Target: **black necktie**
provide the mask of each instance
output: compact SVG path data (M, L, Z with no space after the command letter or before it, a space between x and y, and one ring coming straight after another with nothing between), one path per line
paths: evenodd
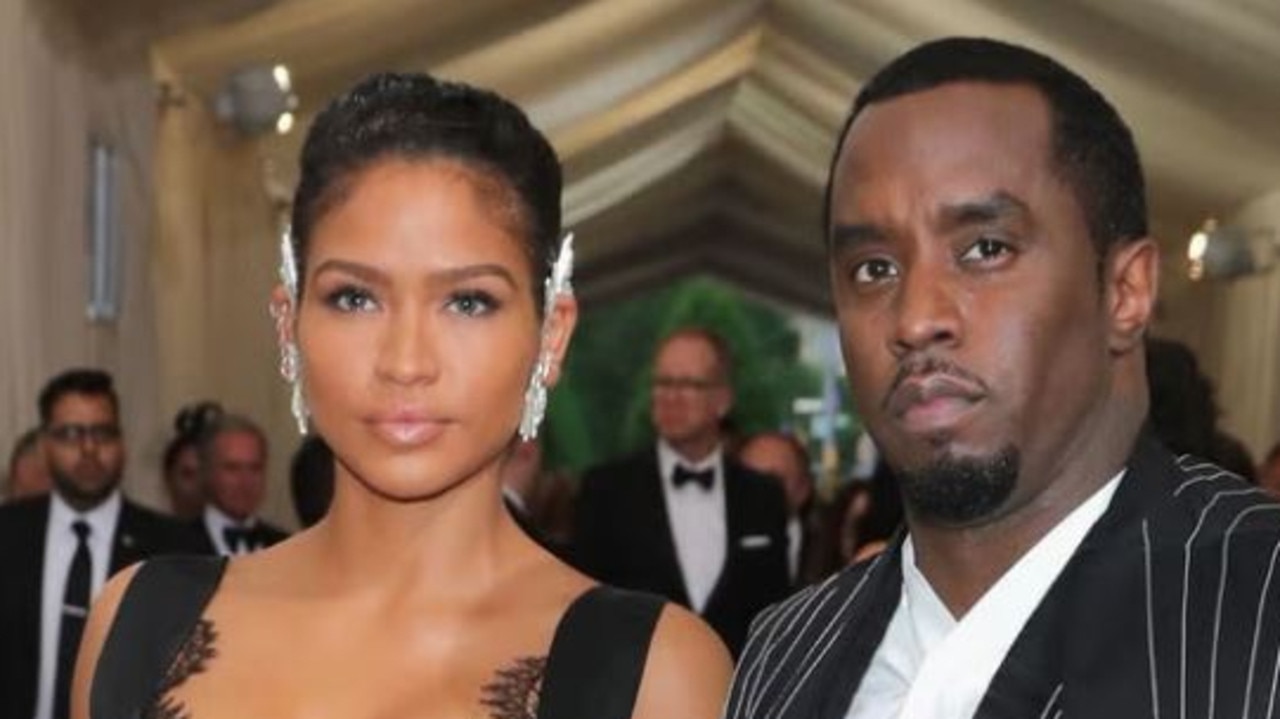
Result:
M69 696L75 660L89 609L91 588L92 560L87 541L90 533L90 526L83 520L76 520L71 526L77 538L77 546L68 572L60 620L56 674L55 674L53 719L66 719L69 715Z
M238 554L249 551L253 548L250 545L250 529L229 525L223 529L224 540L228 549L231 554Z
M692 470L682 465L677 464L675 468L673 478L675 486L678 488L690 482L697 484L704 490L710 490L713 484L715 473L713 468L697 471Z

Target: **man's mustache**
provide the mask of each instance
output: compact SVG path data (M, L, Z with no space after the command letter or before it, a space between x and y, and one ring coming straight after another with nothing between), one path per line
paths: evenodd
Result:
M982 395L988 394L988 388L985 382L972 372L951 361L932 355L915 354L907 357L900 363L890 386L881 403L882 409L887 410L895 403L895 397L907 380L916 377L939 375L955 380L967 389L967 394Z

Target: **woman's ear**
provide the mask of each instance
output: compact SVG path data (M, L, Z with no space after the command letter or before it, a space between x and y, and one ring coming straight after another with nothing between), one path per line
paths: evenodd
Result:
M558 381L562 367L578 317L578 304L572 295L566 293L558 296L553 303L545 324L544 335L542 339L542 351L546 353L550 361L545 384L552 388Z

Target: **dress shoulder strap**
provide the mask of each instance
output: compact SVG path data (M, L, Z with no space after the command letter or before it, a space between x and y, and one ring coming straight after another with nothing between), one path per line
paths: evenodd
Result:
M125 592L97 663L90 695L90 716L94 719L136 719L154 703L156 691L178 652L201 617L224 572L226 561L220 557L188 556L166 556L152 559L141 565Z
M651 639L664 602L660 597L601 585L589 590L571 604L558 626L551 646L539 699L537 719L629 719L637 696Z

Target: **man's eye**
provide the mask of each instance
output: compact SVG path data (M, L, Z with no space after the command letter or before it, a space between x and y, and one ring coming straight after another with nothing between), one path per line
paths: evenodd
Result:
M991 238L980 238L966 249L962 254L960 260L970 262L983 262L993 260L1012 252L1011 246L1003 241Z
M852 278L856 284L866 284L880 282L897 276L897 268L889 260L878 258L865 261L858 264L853 268Z
M447 307L453 312L467 316L482 316L490 313L497 309L499 303L488 293L476 291L454 293L450 298Z
M377 310L377 304L373 296L368 292L358 287L346 286L333 291L325 297L326 304L341 312L347 313L368 312Z

